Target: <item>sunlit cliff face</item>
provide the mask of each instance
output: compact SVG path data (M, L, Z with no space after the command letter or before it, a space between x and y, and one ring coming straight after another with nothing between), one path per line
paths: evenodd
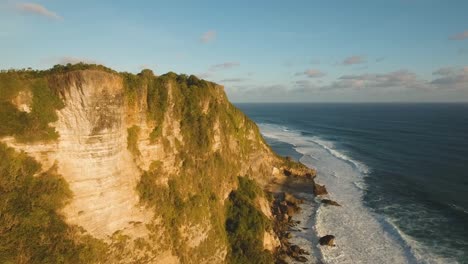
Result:
M223 221L224 201L236 186L236 178L240 175L248 175L263 183L268 182L279 160L264 143L255 125L227 101L222 87L193 78L168 76L156 87L156 80L163 77L139 77L133 86L129 85L128 76L92 69L55 74L48 77L49 86L55 91L65 105L57 111L58 120L50 124L57 132L59 136L56 140L24 142L9 136L0 139L9 146L25 152L40 162L44 171L54 167L69 185L73 197L61 211L67 223L81 227L95 238L114 243L116 234L124 236L128 241L124 259L138 259L145 254L167 263L178 262L186 256L200 252L195 258L208 262L223 262L227 252ZM33 108L31 96L24 93L12 103L22 111ZM192 206L177 207L173 202L188 204L195 198L200 207L194 211ZM275 240L274 236L265 234L265 246L270 247ZM172 250L176 247L183 247L176 256ZM174 219L166 213L177 209ZM168 197L156 202L163 193L167 193ZM133 249L138 243L145 246L139 250ZM142 182L142 174L150 181ZM115 256L124 254L113 250ZM160 113L153 109L160 107Z

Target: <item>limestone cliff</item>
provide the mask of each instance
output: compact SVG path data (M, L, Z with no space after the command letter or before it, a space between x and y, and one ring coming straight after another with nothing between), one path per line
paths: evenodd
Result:
M75 242L85 235L100 242L100 248L95 250L92 261L104 263L131 262L154 263L228 263L230 251L225 228L225 202L231 192L237 188L237 176L243 176L254 179L263 186L279 173L279 168L288 162L276 156L264 142L255 124L228 102L222 86L190 76L170 73L157 77L148 69L137 75L116 72L100 66L68 65L45 71L27 71L5 72L0 74L0 95L1 103L0 118L7 120L0 127L0 142L17 151L23 151L41 165L33 177L51 171L63 178L72 194L65 204L56 211L70 229ZM267 247L273 250L275 238L269 233L264 235ZM25 263L34 259L33 252L24 254ZM42 102L54 98L55 106L50 110L50 104ZM268 217L264 198L261 207ZM78 245L92 246L83 242Z

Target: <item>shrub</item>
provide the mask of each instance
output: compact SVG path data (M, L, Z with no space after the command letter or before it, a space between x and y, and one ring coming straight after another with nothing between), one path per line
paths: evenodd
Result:
M62 208L72 195L65 180L52 169L45 172L40 172L41 166L35 161L24 153L17 152L0 142L0 214L1 218L0 225L0 263L87 263L98 260L98 258L105 255L106 244L89 236L78 236L76 228L67 225L61 215L57 211Z
M20 141L27 142L41 140L48 141L57 139L59 136L55 129L49 126L49 123L57 121L57 117L56 110L62 109L64 105L60 98L49 88L47 81L43 78L38 78L30 80L24 80L25 73L11 72L6 73L0 73L0 136L13 136ZM9 101L21 90L30 90L33 96L32 98L31 113L21 112Z
M227 205L227 212L226 229L230 246L230 257L231 263L241 264L252 263L273 263L273 256L267 251L263 250L263 236L269 225L269 221L265 215L254 206L254 200L257 196L260 189L253 180L242 177L238 177L239 182L239 186L237 190L232 192L229 196L229 201Z
M133 154L137 156L141 155L140 150L139 152L138 144L140 129L141 128L135 125L127 129L127 149Z

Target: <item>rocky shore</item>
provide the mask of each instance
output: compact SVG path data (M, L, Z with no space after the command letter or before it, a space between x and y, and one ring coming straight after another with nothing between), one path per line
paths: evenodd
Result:
M308 252L297 245L291 243L289 240L292 236L291 233L292 229L296 228L300 221L292 220L293 215L300 211L301 208L299 206L303 201L286 192L279 192L274 194L274 200L272 210L275 219L274 224L274 231L278 237L280 242L280 246L277 252L277 263L288 263L287 258L289 257L299 262L305 262L309 259L303 255L310 255L310 252Z
M338 203L329 199L321 199L321 196L328 194L326 187L315 182L315 172L303 170L292 170L283 168L284 179L272 183L268 189L274 199L271 205L271 210L274 218L273 227L275 233L280 241L280 245L275 252L276 263L280 264L287 263L321 263L321 254L318 249L318 246L334 246L335 237L330 234L322 237L318 237L313 226L315 211L321 203L326 206L342 206ZM308 212L303 212L303 207L308 207ZM307 246L300 242L305 239Z

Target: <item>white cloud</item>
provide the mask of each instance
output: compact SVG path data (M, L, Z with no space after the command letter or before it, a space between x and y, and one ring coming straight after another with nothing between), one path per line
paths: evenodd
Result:
M372 88L423 88L427 87L426 82L419 79L415 73L405 70L401 70L383 74L372 74L350 75L346 75L342 76L336 81L329 86L329 88L353 88L357 89Z
M309 69L303 72L301 72L294 74L297 76L305 75L310 78L319 78L324 76L327 75L319 70L315 69Z
M224 62L224 63L213 65L210 67L210 71L215 71L228 69L239 66L241 64L238 62Z
M448 67L439 69L432 74L437 75L441 77L435 79L430 82L434 85L440 89L468 89L468 66L462 68L458 68Z
M402 70L385 73L373 73L354 75L344 75L329 84L321 85L317 82L313 83L307 80L297 81L295 84L295 88L300 91L325 91L349 89L354 89L358 90L367 89L395 89L397 90L406 89L426 91L458 89L468 89L468 66L461 68L449 67L441 68L433 72L436 78L432 80L426 80L421 78L416 74L407 70Z
M466 30L466 31L455 34L449 37L449 39L454 40L463 40L468 39L468 30Z
M433 75L437 75L446 76L453 74L455 72L455 68L453 67L442 67L444 68L440 68L432 73Z
M461 93L468 92L468 66L463 67L447 67L438 69L433 72L434 78L425 78L411 71L406 70L402 70L380 73L374 73L343 75L330 82L320 79L309 78L295 81L288 84L262 85L251 85L243 84L228 86L227 90L234 99L240 101L284 101L286 97L290 101L309 101L319 100L334 101L348 98L353 98L358 101L364 99L364 101L373 100L381 97L382 101L393 101L396 97L398 101L404 101L410 99L405 95L420 96L424 98L437 98L445 92L445 96L458 95ZM306 76L302 72L301 76Z
M345 65L361 64L366 62L366 61L365 57L361 56L356 55L349 57L343 60L342 64Z
M217 32L213 30L211 30L202 34L200 38L200 41L204 43L209 43L215 40L217 35Z
M20 3L16 5L16 9L24 13L26 13L38 15L58 20L62 20L63 18L56 13L49 10L43 6L35 3Z

